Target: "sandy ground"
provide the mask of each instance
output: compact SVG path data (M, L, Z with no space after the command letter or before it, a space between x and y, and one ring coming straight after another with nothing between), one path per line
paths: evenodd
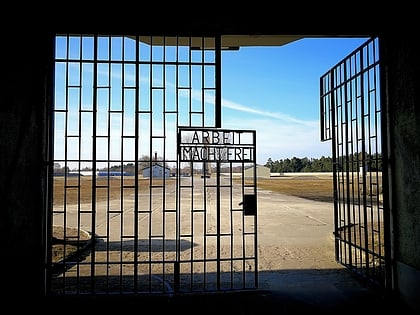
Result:
M250 230L256 233L249 245L243 246L243 241L239 239L239 245L230 246L229 241L221 240L222 248L220 254L229 257L246 246L251 257L244 268L241 260L233 267L234 271L239 270L239 276L245 267L254 273L257 268L259 275L258 286L269 289L274 286L273 273L282 273L287 270L314 270L343 268L335 262L332 233L333 229L333 203L317 202L263 190L258 190L258 212L256 222L246 223ZM121 241L120 229L123 224L126 231L130 229L130 215L123 220L124 214L106 218L98 216L95 234L108 236L98 238L95 244L95 254L93 258L88 249L80 259L83 263L74 265L55 279L60 287L64 274L67 279L91 274L91 262L94 258L97 265L95 269L96 276L108 277L124 275L129 283L134 270L131 264L98 264L98 262L166 261L175 260L176 251L172 249L175 245L167 241L164 255L161 246L157 245L151 248L146 234L138 241L139 251L133 251L134 240ZM187 245L180 255L182 260L205 258L209 260L217 256L216 241L209 237L204 240L196 237L185 239L196 245L190 247ZM73 252L90 246L89 220L83 229L66 229L67 242L65 255L68 256ZM63 255L63 227L56 223L54 235L53 261L59 262ZM206 264L194 263L194 267L186 268L185 273L202 274L206 272L210 274L217 272L216 264ZM162 264L146 264L137 266L137 273L142 273L142 267L145 274L161 274ZM78 213L78 209L69 207L67 211L67 222L71 223L71 212ZM170 275L173 271L173 264L165 264L165 272ZM206 196L209 205L214 204L214 194L210 193ZM174 234L173 229L168 229L165 233L169 241ZM221 271L230 271L231 266L227 264ZM245 227L238 224L233 228L239 230ZM255 242L257 246L257 253L252 253ZM147 221L151 216L145 216L145 221L140 218L139 222ZM199 224L194 233L201 233ZM76 239L79 230L79 243L72 241ZM229 225L222 220L221 225ZM167 221L165 226L172 226ZM207 233L212 233L211 226ZM110 230L119 231L114 234ZM250 286L255 284L252 279ZM252 217L245 220L254 220ZM100 202L97 209L101 208Z
M223 313L222 308L228 314L253 314L257 311L264 314L295 314L318 311L334 314L338 312L357 312L361 310L385 311L396 306L403 311L403 306L397 301L383 297L379 292L370 290L366 285L359 281L342 265L335 261L333 230L333 204L329 202L314 201L264 190L258 190L258 213L255 221L248 224L256 234L256 239L252 235L251 248L256 243L256 257L245 263L245 268L250 268L250 274L255 274L253 262L258 261L258 290L241 291L239 295L224 294L215 296L211 294L199 295L173 295L172 279L174 252L175 245L171 239L175 232L171 229L166 230L165 257L160 243L149 242L145 234L136 242L129 238L122 241L121 230L129 231L132 224L129 206L125 212L106 217L98 215L95 228L98 236L94 251L87 249L76 264L70 265L66 272L57 272L53 279L52 288L59 298L64 291L70 294L93 290L97 292L105 288L111 292L119 293L129 291L133 286L133 274L144 275L138 279L150 284L151 289L164 283L165 296L155 299L146 291L147 300L124 299L124 305L136 307L142 302L158 311L179 310L196 312L196 306L208 313ZM66 247L72 246L76 249L89 245L91 220L87 220L82 229L63 229L57 224L55 231L55 245L58 262L62 256L63 238L65 231L69 241L74 241L74 236L81 238L82 243L67 242ZM180 257L186 261L193 251L195 258L205 255L208 260L217 253L215 244L209 240L205 248L198 237L190 242L186 241L181 243ZM200 275L206 274L211 281L214 276L214 269L209 263L204 270L202 264L194 262L189 272L181 273L182 277L195 276L194 281L200 282ZM103 299L98 295L91 301L98 310L121 305L122 299L113 299L107 294ZM140 224L150 225L149 219L161 217L160 204L152 205L152 214L137 218ZM71 213L78 215L78 208L68 207L67 224L71 226ZM242 275L243 263L233 267L234 274ZM214 204L214 194L207 195L209 205ZM139 262L143 261L156 263L132 265L133 260ZM70 305L77 309L82 305L76 300ZM223 240L221 253L231 253L223 248L226 244ZM57 213L55 223L63 222ZM162 278L162 271L167 272L169 278ZM57 305L62 305L62 299L56 299ZM240 232L241 226L235 226L234 230ZM98 202L98 210L105 205ZM193 281L191 277L180 281ZM181 221L185 223L189 220L184 217ZM244 248L234 244L233 248ZM138 251L132 250L136 244ZM143 292L140 286L135 289ZM83 306L87 300L81 300ZM170 214L164 218L170 219Z

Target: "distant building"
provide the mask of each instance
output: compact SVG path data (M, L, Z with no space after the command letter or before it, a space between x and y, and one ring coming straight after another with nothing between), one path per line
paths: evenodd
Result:
M130 175L130 174L124 171L123 172L119 171L98 171L97 174L97 176L102 176L100 177L107 176L126 176Z
M256 165L256 177L259 178L269 178L270 176L270 168L266 167L262 165ZM244 171L244 176L247 177L253 177L254 175L254 168L253 166L248 168Z
M157 164L152 165L154 166L144 168L143 171L143 177L163 178L169 177L170 175L170 169L161 165Z

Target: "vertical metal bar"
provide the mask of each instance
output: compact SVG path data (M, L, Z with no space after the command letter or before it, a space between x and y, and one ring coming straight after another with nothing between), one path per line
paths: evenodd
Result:
M378 79L380 74L378 71L379 69L379 65L377 57L379 52L377 48L377 41L374 40L372 43L372 53L374 57L374 67L373 71L374 81L373 83L375 91L373 109L374 115L375 135L374 160L375 170L376 192L375 205L376 203L376 215L378 219L376 227L377 231L377 236L380 244L379 247L378 258L380 262L381 281L385 286L385 275L382 269L382 261L384 256L383 249L383 243L382 239L383 231L383 208L381 208L380 194L382 193L382 187L383 183L379 168L379 151L381 150L380 141L381 141L380 136L381 129L380 122L381 117L380 100L378 103L378 97L380 97L381 88L380 88Z
M205 37L201 37L201 48L202 46L201 53L201 80L201 127L205 127L205 69L204 65L205 61L205 54L206 46Z
M189 125L190 127L194 125L193 112L193 106L192 102L193 98L192 93L193 95L192 80L192 53L191 49L192 43L192 37L189 37L188 40L189 41L188 46L188 79L189 87L188 85L189 97L188 101L189 109ZM194 208L194 178L193 174L191 178L190 199L190 221L191 227L193 226ZM189 282L190 288L193 288L194 280L193 282L194 258L193 247L190 253L190 284ZM203 189L203 193L205 190L205 182L204 180ZM191 237L193 234L191 232ZM193 171L193 166L192 169Z
M192 101L193 97L192 95L193 91L192 86L192 64L191 66L192 58L192 50L191 52L192 39L193 38L189 37L188 54L188 80L189 84L188 88L189 96L189 125L192 126L194 125L193 120L193 114Z
M221 260L220 262L221 256L221 226L220 228L221 222L221 200L220 179L220 162L216 162L216 196L217 194L216 206L217 228L216 226L217 236L217 289L220 290L221 286Z
M81 163L80 158L81 160L82 144L81 146L82 140L81 138L82 134L82 94L81 92L82 88L83 62L83 58L82 49L83 39L81 35L79 35L80 40L79 51L79 86L78 112L78 150L79 154L77 163L78 167L79 174L77 180L77 188L78 192L77 196L77 231L81 231L81 178L80 173L81 167ZM81 276L80 275L80 265L78 262L77 267L77 277ZM77 242L79 245L80 239L80 232L77 232Z
M366 182L367 177L366 168L366 140L365 109L365 105L369 106L369 97L365 97L364 89L365 85L364 76L363 73L360 77L361 104L360 108L362 143L362 162L363 170L362 168L363 181L362 183L363 187L363 191L362 200L363 204L364 242L364 253L365 261L366 275L369 279L370 270L369 265L369 236L368 234L367 195L368 194ZM369 64L365 65L363 64L364 49L360 49L360 57L361 71L368 69ZM367 52L366 57L368 60L369 56ZM367 84L369 88L369 79ZM371 139L366 139L369 141Z
M242 281L245 282L245 277L246 263L245 259L246 255L246 250L245 246L246 242L245 231L246 233L245 224L245 213L244 209L245 189L245 171L244 162L242 162L241 165L241 187L242 207L242 218L241 216L242 222L241 221L242 227L242 256L242 270L243 272L242 277Z
M217 128L221 128L222 122L221 113L222 115L221 106L221 36L219 35L215 37L215 74L216 76L215 80L216 86L215 97L216 95L215 104L215 127Z
M149 112L149 122L150 120L149 129L149 136L150 140L149 145L149 194L148 223L149 232L148 235L148 250L149 248L148 256L148 267L149 265L148 275L149 291L153 290L151 286L152 280L152 223L153 225L152 218L153 196L153 179L152 181L153 175L152 161L153 151L153 110L154 112L153 100L153 53L154 37L150 37L150 56L149 65L150 69L149 76Z
M112 77L111 56L111 48L112 50L111 42L111 38L112 37L108 36L108 51L109 53L107 62L108 68L107 77L108 83L106 87L108 93L107 124L107 132L106 136L107 142L107 158L106 162L107 168L107 173L106 177L107 183L106 187L107 191L107 196L106 200L107 206L107 231L106 235L107 239L107 262L109 265L110 257L110 238L109 240L110 232L110 225L112 213L110 198L109 199L110 191L110 176L109 169L110 171L111 143L111 107L112 102L111 93L111 81ZM109 284L109 270L107 268L106 277L107 286L106 284L106 290L108 290ZM118 264L118 261L113 264Z
M229 161L228 163L229 167L228 172L229 170L229 182L228 186L229 190L229 202L230 224L230 245L231 249L230 254L231 259L230 264L231 262L230 269L230 279L231 283L230 288L234 287L233 286L234 276L234 262L232 258L234 253L233 249L234 247L235 233L234 218L235 220L234 213L236 209L236 205L233 204L233 188L234 190L233 183L233 161Z
M107 78L108 85L106 86L106 90L108 94L107 115L107 131L106 135L107 145L107 149L106 170L107 168L106 182L107 198L106 196L107 210L107 230L106 234L107 242L107 262L109 265L110 257L110 241L109 237L110 235L111 219L113 214L113 210L111 207L110 193L111 187L111 180L109 171L111 167L111 131L112 101L111 94L112 96L111 87L112 74L111 59L112 49L111 36L108 36L108 51L109 53L107 63L108 67ZM108 291L109 286L110 274L109 270L107 268L106 277L106 290ZM116 260L110 264L118 265L116 267L120 267L119 261Z
M204 267L203 271L204 275L204 282L206 286L207 284L207 253L208 247L207 249L208 244L207 239L208 241L207 228L207 222L208 224L207 218L207 214L209 210L209 208L207 205L207 197L208 199L207 193L207 189L204 189L203 193L204 205L204 217L203 228L204 238L203 236L204 242L203 246L204 248L204 258L203 256L204 262ZM191 169L191 172L193 172L193 169Z
M69 134L68 136L69 114L69 63L68 59L69 53L69 36L67 36L66 47L66 59L67 57L66 64L66 85L65 90L66 96L65 113L66 111L65 118L65 124L64 128L65 132L64 137L64 160L65 158L64 165L64 187L63 210L63 228L64 230L63 239L66 239L66 235L67 217L67 193L68 189L67 185L68 179L67 175L68 165L68 140ZM67 249L64 245L63 257L66 257ZM64 286L66 282L66 274L64 274L63 279ZM65 266L67 263L65 261Z
M357 235L360 235L361 230L360 225L360 211L359 196L358 192L359 188L359 178L354 179L355 164L359 165L359 135L358 128L359 124L358 91L359 93L357 84L353 85L352 74L352 55L344 64L344 77L343 82L345 89L345 100L347 117L346 122L347 131L346 136L346 164L348 184L346 188L348 205L347 230L348 228L349 254L350 265L352 269L357 259L356 251L358 246L351 240L357 241ZM348 63L350 67L346 67ZM349 179L351 175L351 180Z
M180 191L181 179L180 180L181 173L180 168L181 168L179 144L181 143L181 134L178 128L180 119L179 114L179 54L179 37L176 37L176 54L175 58L176 66L175 86L176 88L175 92L176 104L176 129L178 133L177 136L177 166L176 189L176 199L175 238L176 238L174 270L174 292L178 294L180 287L180 248L181 250L180 241L180 222L181 200L181 195Z
M135 81L135 110L134 117L135 121L134 123L135 129L134 136L135 134L134 160L135 158L134 169L134 178L135 182L134 187L134 234L134 271L133 269L134 275L134 292L138 292L139 288L138 287L138 261L139 241L138 243L139 235L139 135L139 126L140 128L139 119L139 102L140 86L139 82L140 72L140 57L139 46L140 40L139 35L136 35L135 62L135 72L136 76Z
M97 100L98 86L97 78L98 72L98 36L96 33L94 36L93 54L94 58L93 79L93 120L92 118L93 123L92 130L93 130L92 141L92 196L91 204L92 208L92 220L91 225L92 235L95 236L96 234L96 177L94 173L97 168L97 124L98 98ZM91 281L91 293L94 293L95 272L96 250L96 246L94 241L91 250L91 263L90 267Z
M231 161L228 163L229 167L229 206L230 212L229 210L230 218L230 230L231 234L230 241L230 246L231 250L230 253L230 257L234 257L233 253L234 243L234 236L235 232L233 210L234 209L233 204L233 193L232 178L233 174L232 170L233 166L233 162ZM231 262L230 270L231 276L230 278L231 282L231 286L232 288L233 280L234 266L232 260Z
M221 125L221 37L219 34L215 39L215 77L216 89L215 93L216 95L215 106L216 104L215 113L215 127L220 129ZM217 289L220 290L220 281L221 265L220 259L221 255L220 240L220 236L221 228L220 230L221 218L220 219L221 211L221 201L220 178L220 162L216 162L216 183L217 205L217 262Z
M379 178L379 173L377 160L378 152L378 125L377 96L380 92L377 83L377 76L376 67L375 63L372 70L373 82L373 98L371 106L372 116L374 127L374 143L373 148L370 149L370 163L371 167L370 174L373 179L371 183L375 183L375 196L370 198L372 223L372 235L371 239L373 246L373 250L376 251L374 246L376 237L378 240L378 250L375 254L375 261L378 260L380 265L379 266L373 265L374 269L374 274L380 274L379 282L384 283L383 273L381 269L382 259L383 255L382 250L383 240L380 238L382 233L381 228L382 223L381 208L379 200L380 188L381 182ZM373 42L372 46L374 58L376 49ZM377 272L378 268L380 272Z
M329 78L329 87L330 109L329 107L331 123L330 121L332 136L332 149L333 171L333 183L334 205L334 218L335 252L335 260L338 261L340 260L339 253L340 246L338 238L339 233L338 229L339 225L338 217L339 217L338 201L339 203L337 184L338 186L337 175L337 157L336 150L337 142L336 131L335 110L336 106L335 101L335 95L333 91L333 85L334 71L331 69L327 78Z
M121 69L118 69L121 75L121 87L116 87L121 89L121 107L118 111L121 120L120 131L121 129L120 140L120 153L119 162L121 170L119 175L120 187L120 207L119 211L121 219L120 220L120 292L124 292L123 283L123 277L124 273L123 268L123 248L125 235L124 224L124 177L123 173L124 159L124 114L125 108L124 104L125 98L125 86L124 77L125 73L124 60L124 48L123 37L119 37L121 41L122 48L121 65Z
M345 187L346 199L346 216L347 234L349 243L351 244L352 235L351 232L352 231L351 227L353 223L351 219L351 211L353 203L351 202L350 189L350 184L353 184L350 180L350 174L352 177L352 172L351 165L349 165L349 142L352 137L351 132L349 132L349 127L350 129L352 124L351 119L351 113L349 113L348 90L346 85L344 85L345 91L344 104L343 102L345 116L344 120L345 130L344 135L345 153L345 160L346 183ZM349 263L352 267L353 262L352 261L352 246L348 246ZM345 81L346 81L349 70L344 62L343 68L344 67ZM350 100L350 106L352 101Z
M375 262L381 259L381 249L382 241L378 238L378 249L376 252L375 244L375 240L380 233L380 230L376 228L380 226L381 218L379 211L380 206L378 200L379 189L378 172L376 165L374 162L375 157L373 153L377 153L378 147L377 143L378 141L377 137L378 129L377 122L376 99L377 88L376 85L375 58L375 46L373 41L371 45L372 51L372 70L369 70L368 74L369 96L369 105L368 109L369 115L369 135L369 150L367 164L369 168L370 188L371 193L369 198L370 218L370 232L371 230L370 238L372 254L373 263L372 266L372 273L378 282L382 284L383 280L382 274L378 273L378 268ZM375 218L375 213L377 214Z
M327 110L326 107L327 104L325 100L326 95L324 95L324 84L325 76L321 76L319 81L319 85L320 91L319 89L320 101L320 135L321 141L325 141L327 139L326 126L325 128L326 123L325 121L327 116L326 115Z
M162 59L163 63L162 68L163 66L162 73L163 79L162 86L163 90L162 91L162 101L163 135L163 147L162 158L163 174L162 203L162 232L161 230L162 238L162 253L163 251L162 260L162 278L165 283L165 266L166 238L165 234L166 212L166 183L167 185L166 178L166 140L166 96L165 98L166 89L166 37L163 37L163 55Z
M339 167L338 174L340 178L337 184L338 193L337 198L338 210L340 229L344 233L340 233L340 262L347 265L347 247L349 246L346 241L346 233L345 228L346 220L345 193L345 183L346 175L345 177L346 168L344 150L343 146L346 142L343 124L342 123L345 112L345 92L345 88L341 84L337 89L336 93L339 94L334 99L335 101L333 110L336 115L334 130L340 135L336 136L336 147L333 149L336 150L336 158L338 159ZM332 84L335 86L335 76Z
M360 179L358 175L355 179L355 172L358 172L358 167L364 160L364 150L359 151L359 140L363 144L363 130L359 133L360 118L363 122L363 110L359 108L359 97L360 99L361 108L363 108L363 84L357 84L357 75L353 80L351 77L351 71L357 67L357 62L352 59L356 59L357 53L348 59L349 66L346 70L346 74L349 74L349 79L345 86L349 86L350 99L348 102L350 105L350 119L349 123L350 133L350 137L347 142L351 144L351 149L348 153L348 168L351 175L351 187L348 186L350 198L349 203L351 203L352 212L352 216L349 222L349 229L353 238L349 240L352 248L350 259L351 259L351 266L357 268L357 259L356 249L362 260L363 254L361 249L357 250L358 246L360 248L362 238L361 236L365 221L361 222L361 212L364 209L360 207ZM362 184L365 182L364 177L362 177Z
M254 253L255 257L254 268L255 268L254 279L255 287L257 288L259 287L259 283L258 281L259 277L258 270L258 218L257 220L258 214L258 209L256 209L256 214L254 217L254 234L255 232L254 241ZM253 173L254 179L254 183L253 192L255 196L256 199L257 197L257 179L258 181L257 172L257 167L256 158L257 154L256 141L256 133L257 132L253 131L253 140L254 158L253 156L254 162L254 175Z
M336 157L339 168L336 174L340 177L337 183L337 199L340 230L344 232L340 234L340 262L346 265L348 264L347 249L349 245L346 241L346 235L345 226L346 220L345 193L345 175L346 169L344 149L343 147L346 142L343 124L342 123L345 112L345 100L346 102L345 87L341 84L336 91L337 97L334 97L333 112L336 114L335 119L334 130L338 133L335 136L336 147L333 149L336 150ZM335 86L335 76L332 84Z
M180 262L179 260L174 262L174 292L177 293L180 291Z

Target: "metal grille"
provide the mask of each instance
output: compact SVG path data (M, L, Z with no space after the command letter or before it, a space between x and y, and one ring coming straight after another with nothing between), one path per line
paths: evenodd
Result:
M182 251L179 258L181 273L189 278L184 284L183 290L213 290L254 289L258 287L257 248L257 211L255 130L234 130L203 128L192 128L180 127L178 135L179 139L178 157L180 206L180 213L178 225L180 239L195 245L188 251ZM181 175L198 172L198 177L190 176L186 178Z
M134 36L68 35L56 35L54 106L53 110L54 156L53 196L51 214L50 258L48 264L48 292L59 295L86 294L110 294L171 293L256 287L256 215L248 217L235 206L237 189L241 198L247 190L256 188L255 176L249 181L244 174L248 162L228 162L223 180L220 164L210 178L194 173L194 162L188 174L181 172L177 151L177 131L179 126L221 128L220 81L220 39L212 37L166 37ZM223 194L227 194L230 207L225 213L213 213L214 206L219 210ZM236 236L237 212L243 216L240 236ZM241 255L236 253L236 237L242 237ZM228 236L221 226L231 221ZM238 163L240 168L238 180L233 173ZM197 248L204 248L200 257ZM253 276L252 281L247 280L250 272ZM231 245L222 249L224 242Z
M386 280L386 262L385 252L389 247L385 246L385 236L387 230L383 220L387 220L387 211L384 207L383 188L385 177L382 176L383 164L383 152L381 143L383 143L381 107L379 47L378 38L368 41L343 60L323 76L320 81L321 91L321 141L332 140L333 165L334 177L334 209L336 260L344 265L362 277L385 288Z

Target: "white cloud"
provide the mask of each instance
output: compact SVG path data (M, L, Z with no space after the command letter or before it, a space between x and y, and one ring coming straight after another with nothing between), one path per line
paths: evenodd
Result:
M265 119L255 119L255 118L236 120L232 118L228 118L223 121L223 128L256 130L257 163L261 164L265 164L270 157L274 160L296 157L301 158L305 157L312 158L310 157L318 158L322 156L331 156L331 142L320 142L319 125L309 120L307 124L299 124L293 123L293 120Z
M277 120L284 121L288 123L293 123L313 127L319 123L316 121L310 121L302 120L298 119L286 114L277 112L272 112L253 108L243 105L224 99L222 102L222 107L223 107L243 112L248 113L255 114L260 116L269 117Z

